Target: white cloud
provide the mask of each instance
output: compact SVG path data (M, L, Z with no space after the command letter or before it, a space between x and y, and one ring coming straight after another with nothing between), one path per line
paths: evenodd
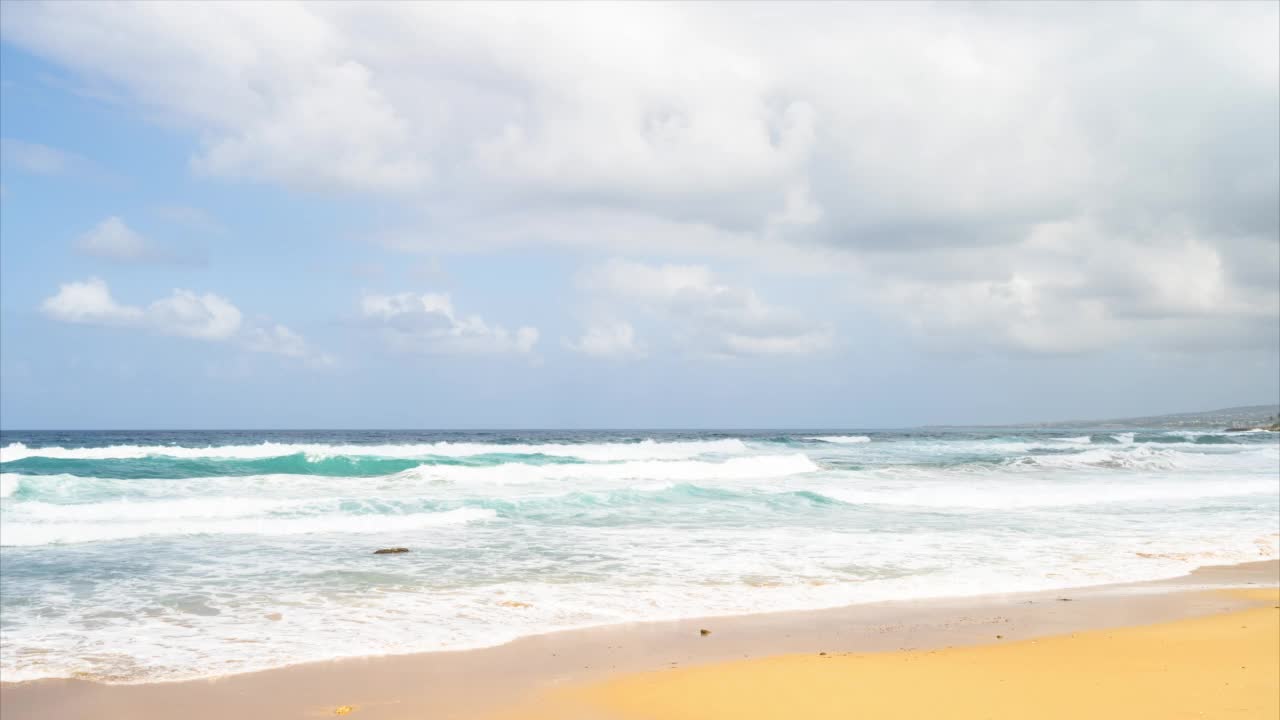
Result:
M1059 352L1145 340L1209 346L1202 338L1274 336L1275 249L1280 242L1280 7L1274 3L1013 5L1009 4L668 4L225 3L194 5L67 3L7 3L4 39L77 71L89 82L140 102L148 116L192 129L202 139L190 162L199 173L279 183L288 187L389 194L424 216L380 240L392 248L449 252L524 244L564 244L599 253L751 258L765 268L821 270L862 291L857 302L898 316L937 343L968 347L977 333L990 345ZM1094 239L1073 236L1057 251L1045 244L1046 227L1090 226Z
M566 341L566 346L572 350L588 355L599 357L632 357L644 354L644 348L637 340L633 326L627 322L611 322L613 323L598 324L588 327L585 333L576 341Z
M42 301L41 310L46 316L61 322L133 329L214 342L234 341L250 351L269 353L300 359L315 365L330 365L334 363L332 356L314 351L302 337L283 325L275 324L254 327L242 332L242 313L237 307L223 297L210 293L199 294L189 290L176 289L168 296L152 302L144 307L121 304L114 299L107 284L98 277L81 282L71 282L60 285L58 293Z
M243 340L245 347L251 351L279 355L300 360L317 367L330 367L336 365L337 359L330 354L316 351L301 335L280 324L271 324L264 326L256 326L247 331Z
M1179 225L1147 229L1135 235L1114 235L1086 221L1039 225L1021 242L1005 248L995 248L967 263L959 260L945 272L921 278L917 267L899 267L911 258L873 259L865 288L903 318L919 337L939 348L1009 347L1032 352L1069 353L1126 345L1188 348L1240 344L1267 347L1277 342L1277 318L1280 314L1280 288L1274 284L1274 268L1280 267L1280 247L1263 239L1250 254L1265 268L1264 277L1250 278L1225 265L1221 248Z
M12 164L25 171L42 175L59 175L86 166L87 162L80 156L43 144L26 142L10 138L0 139L0 153L6 164Z
M175 289L170 296L155 301L144 307L121 305L114 300L106 283L97 277L83 282L72 282L60 285L59 292L43 302L42 309L48 316L59 321L84 324L136 327L161 333L207 340L225 340L235 335L241 324L240 310L222 297L209 293L200 295L188 290Z
M120 325L140 323L145 318L142 308L120 305L113 299L105 282L95 277L83 282L72 282L61 285L57 294L45 300L42 304L42 310L51 317L64 322L103 325Z
M135 261L148 259L155 254L146 239L128 227L119 217L110 216L80 237L76 244L76 249L85 254L121 261Z
M366 294L361 300L360 311L365 323L380 328L392 349L429 354L456 354L531 353L540 333L533 327L520 327L512 333L502 326L490 325L478 316L461 316L456 313L448 294L418 294L406 292L394 295L380 294Z
M831 345L833 333L829 325L794 311L767 304L751 289L734 287L722 283L708 267L689 265L650 265L616 259L584 271L579 278L579 286L603 301L622 307L638 309L652 315L663 327L668 328L677 343L693 351L711 355L730 356L808 354L826 349Z
M222 340L234 336L241 324L241 312L227 300L211 293L200 295L188 290L174 290L170 296L151 303L146 309L145 314L150 324L161 332L208 340Z
M1276 93L1276 8L1261 6L1155 12L1143 7L1049 9L1038 14L1000 7L887 5L725 8L713 5L269 4L209 4L193 10L143 3L120 7L89 3L25 3L7 10L6 38L113 85L207 138L192 164L209 173L274 180L296 186L396 191L512 184L524 192L576 197L713 220L762 221L809 205L843 226L873 231L901 221L964 222L1074 209L1082 199L1104 200L1115 191L1184 192L1202 167L1169 172L1165 150L1192 153L1193 141L1221 136L1212 125L1168 110L1169 99L1190 112L1223 91L1265 109ZM1165 168L1165 188L1130 181L1155 167ZM1148 38L1141 53L1124 42L1098 42L1128 35L1136 27ZM809 187L810 199L796 205L798 187Z
M202 257L188 249L181 252L175 249L162 246L150 240L128 226L120 217L110 216L79 237L74 244L75 250L81 254L104 259L119 263L144 264L199 264L203 262Z

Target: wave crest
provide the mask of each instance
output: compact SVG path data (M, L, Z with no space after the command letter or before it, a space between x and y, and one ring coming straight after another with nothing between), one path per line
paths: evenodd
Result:
M139 459L150 457L217 459L261 459L303 454L311 461L335 457L418 458L432 457L465 457L493 454L540 455L577 458L595 462L638 460L686 459L709 454L732 454L746 451L746 446L741 439L727 438L714 440L678 441L661 442L649 439L637 442L516 444L456 442L443 441L432 443L365 445L300 444L267 442L255 445L238 445L195 447L159 445L153 446L123 445L71 448L57 446L32 448L20 442L13 442L0 449L0 462L14 462L28 458L88 460Z
M862 435L852 436L842 436L837 435L833 436L823 436L805 437L806 440L837 444L856 444L867 443L871 441L871 437Z

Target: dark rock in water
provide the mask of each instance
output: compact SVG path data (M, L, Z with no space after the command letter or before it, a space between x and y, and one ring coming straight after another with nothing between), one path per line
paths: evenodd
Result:
M707 629L700 629L699 632L701 636L707 636L711 634L711 631Z
M399 547L395 547L391 548L384 548L376 550L373 554L396 554L409 552L409 548Z

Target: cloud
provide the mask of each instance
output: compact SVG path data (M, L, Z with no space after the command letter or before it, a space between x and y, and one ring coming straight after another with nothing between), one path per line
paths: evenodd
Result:
M154 250L143 237L128 227L119 217L111 216L80 237L76 244L76 249L83 254L123 261L135 261L148 259L155 254Z
M637 340L634 329L629 322L614 322L612 323L591 325L577 341L566 341L565 346L577 352L597 357L631 357L644 355L644 348Z
M718 356L797 355L822 351L831 345L833 332L829 325L794 311L767 304L751 289L733 287L723 283L705 266L681 265L649 265L616 259L588 269L579 275L579 285L589 293L612 305L637 309L655 317L662 326L669 329L676 343L695 352ZM602 336L597 336L599 347L609 346ZM593 337L589 330L585 339Z
M994 347L1047 352L1082 352L1119 342L1204 348L1258 337L1258 325L1280 323L1271 299L1280 217L1280 9L1275 3L1063 4L717 4L211 4L198 6L17 3L5 7L4 39L60 64L202 138L189 160L196 172L312 190L383 195L404 202L405 227L378 234L385 247L439 253L529 245L567 245L602 256L663 254L748 259L769 270L827 273L837 285L859 288L856 310L878 309L937 345ZM1060 227L1088 228L1054 250L1044 236ZM1193 299L1170 297L1187 282Z
M137 307L119 305L112 297L105 282L96 277L83 282L72 282L61 285L58 293L43 302L41 308L48 316L63 322L100 325L123 325L140 323L144 317L144 311Z
M361 299L360 310L362 321L367 325L380 329L391 348L400 351L445 355L470 354L530 353L539 338L539 331L533 327L521 327L511 333L502 326L491 326L478 316L458 316L448 294L418 294L406 292L393 295L381 294L367 294Z
M170 296L151 303L145 311L145 315L151 325L163 332L206 340L222 340L233 336L241 325L241 313L235 306L219 296L209 293L200 295L188 290L174 290Z
M215 218L202 208L182 205L162 205L154 208L155 214L167 221L190 229L208 233L222 234L226 232L226 228Z
M81 156L46 145L26 142L10 138L0 139L0 152L6 164L11 164L27 172L42 175L58 175L74 171L88 166L88 162Z
M303 338L283 325L273 324L242 330L242 312L227 299L212 293L199 294L189 290L175 289L170 295L143 306L123 305L114 299L106 282L97 277L84 281L61 284L56 294L43 301L41 309L46 316L61 322L139 330L212 342L234 342L251 351L269 353L306 360L310 364L329 365L334 362L332 357L312 350Z
M41 308L48 317L64 322L95 325L135 327L166 334L205 340L225 340L235 335L241 325L241 312L227 300L211 293L200 295L188 290L174 290L170 296L155 301L145 307L122 305L114 300L106 283L97 277L83 282L72 282L60 285L58 293L43 302Z
M273 354L300 360L317 367L331 367L337 364L336 358L330 354L316 351L302 336L281 324L270 324L265 326L257 326L248 330L243 339L244 346L251 351L256 352Z
M118 216L110 216L78 238L74 245L77 252L86 255L105 259L120 263L147 264L181 264L200 263L199 257L191 253L180 253L152 242L131 228Z
M919 269L881 260L872 262L878 273L864 288L877 295L927 344L940 348L1011 348L1029 352L1070 353L1130 345L1188 350L1230 347L1274 348L1280 341L1280 287L1275 282L1274 268L1280 267L1280 246L1258 237L1246 255L1254 261L1242 267L1231 267L1220 245L1182 226L1153 227L1131 235L1115 235L1085 221L1039 225L1022 242L966 261L953 253L954 265L929 277L919 278Z

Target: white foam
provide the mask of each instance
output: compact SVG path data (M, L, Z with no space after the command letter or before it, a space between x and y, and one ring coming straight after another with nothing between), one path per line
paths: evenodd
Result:
M1008 460L1007 464L1014 467L1072 469L1105 468L1132 470L1171 470L1189 467L1198 462L1204 462L1205 453L1187 453L1165 447L1138 446L1121 446L1115 449L1104 447L1071 454L1022 456Z
M871 442L871 438L867 436L816 436L804 438L805 439L837 444L858 444Z
M7 510L4 517L6 522L145 522L155 520L197 520L262 516L270 514L311 509L312 511L329 510L336 511L339 499L272 499L252 497L221 497L215 496L157 500L114 499L102 502L76 503L55 503L36 501L17 503Z
M536 454L560 457L571 457L591 461L607 461L690 458L708 454L731 454L745 452L746 445L736 437L716 440L659 442L649 439L634 443L534 444L458 443L443 441L434 443L366 445L297 444L266 442L260 444L199 447L119 445L85 448L44 447L32 448L16 441L0 449L0 462L12 462L32 457L93 460L110 459L138 459L152 456L182 458L237 459L260 459L302 454L313 460L337 456L398 458L463 457L490 454Z
M802 533L772 528L706 529L694 534L649 528L603 533L565 528L563 541L572 547L587 544L610 559L639 556L643 583L618 573L592 581L561 582L542 574L440 589L431 580L419 585L411 563L374 559L362 553L355 567L376 568L377 579L359 592L342 592L340 578L297 565L302 558L288 558L288 569L273 576L242 565L226 577L201 573L182 578L183 586L145 591L131 583L103 583L89 612L46 612L44 602L63 603L65 598L44 596L12 608L7 648L40 647L40 653L7 652L3 657L5 678L13 680L85 675L118 683L189 679L338 657L470 648L498 644L525 635L603 624L835 606L898 599L1013 592L1175 576L1200 564L1238 562L1256 557L1256 548L1226 527L1190 543L1171 538L1115 545L1115 538L1034 536L1010 544L1002 534L974 534L963 541L924 534L811 531ZM115 621L93 617L105 608L117 613ZM127 653L101 653L100 647L127 648Z
M62 506L95 501L99 504L121 499L198 498L200 503L219 503L209 507L223 507L233 498L266 503L268 498L290 498L308 500L362 497L420 498L450 491L504 494L499 488L554 485L557 489L568 483L587 488L593 483L646 482L668 485L676 482L772 480L818 471L822 469L803 454L738 457L719 462L698 460L640 461L592 464L582 463L549 464L507 463L492 466L424 465L390 475L363 478L284 474L202 477L178 479L123 479L82 477L65 474L40 476L6 473L6 482L26 488L26 499L12 503L16 509L41 501L55 501Z
M14 494L19 488L21 480L21 476L15 473L0 473L0 498L7 498Z
M803 453L732 458L721 462L691 460L669 461L637 461L602 464L556 464L538 465L511 463L487 467L424 465L404 471L395 477L465 484L490 484L495 485L561 481L592 480L616 481L649 479L671 482L685 482L705 480L737 480L763 478L778 478L816 471L821 469Z
M354 534L370 534L416 530L493 519L496 515L494 510L478 508L459 508L454 510L400 515L337 515L279 518L263 517L211 518L129 518L119 521L29 522L20 520L6 521L1 545L8 546L31 546L110 541L161 536L230 535L282 536L327 533Z
M1181 481L1130 481L1123 484L1096 481L1082 482L1038 482L996 481L963 485L933 483L902 487L885 487L870 489L831 487L821 488L818 492L841 501L856 504L994 510L1065 507L1088 505L1150 503L1271 495L1276 492L1275 481L1267 478L1235 478L1222 480L1205 479L1197 482Z

